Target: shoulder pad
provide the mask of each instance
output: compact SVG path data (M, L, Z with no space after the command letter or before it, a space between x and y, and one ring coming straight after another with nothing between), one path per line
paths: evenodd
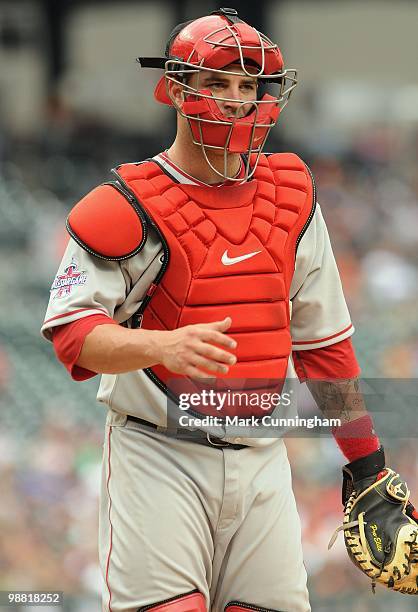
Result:
M312 172L302 159L297 155L293 153L276 153L272 154L266 154L266 159L269 167L279 185L285 185L290 186L305 192L309 192L313 189L313 196L316 201L316 188L314 178Z
M268 164L272 170L299 170L306 172L306 166L302 159L293 153L272 153L270 154L266 154Z
M77 203L68 216L66 224L68 232L77 243L88 252L102 259L111 260L122 260L130 258L139 252L144 246L147 236L147 228L145 218L134 197L123 189L115 182L99 185Z

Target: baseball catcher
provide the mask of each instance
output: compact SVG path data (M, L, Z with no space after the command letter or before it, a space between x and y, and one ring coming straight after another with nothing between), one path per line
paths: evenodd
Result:
M286 68L279 46L239 17L235 8L220 8L211 14L177 25L169 36L164 57L138 57L141 68L163 70L154 93L156 101L171 108L177 124L175 141L166 149L141 161L119 163L108 180L85 195L71 210L66 224L71 237L54 281L42 332L74 380L84 380L102 374L98 398L107 408L100 504L99 556L103 577L102 612L311 612L301 541L301 530L283 432L257 426L267 411L261 402L242 402L215 404L196 394L195 381L209 378L223 390L237 380L244 390L281 390L296 377L307 384L324 415L338 417L339 426L332 433L348 464L344 471L345 537L351 559L374 581L405 593L417 593L418 524L405 482L385 465L384 454L359 389L360 368L350 339L354 331L313 176L306 164L294 153L264 153L265 142L297 84L296 70ZM227 422L234 417L255 422L241 429ZM268 415L283 415L281 406L272 401ZM180 395L191 400L184 407Z
M374 593L376 581L391 589L407 594L418 594L418 513L409 501L410 492L406 483L396 472L386 466L382 446L377 452L347 464L343 469L343 479L342 500L344 507L344 521L331 538L329 548L333 545L339 531L343 530L348 553L354 564L372 579L372 588Z

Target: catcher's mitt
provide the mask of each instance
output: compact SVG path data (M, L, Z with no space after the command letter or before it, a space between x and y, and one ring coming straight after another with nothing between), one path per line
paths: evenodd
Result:
M342 526L337 529L330 541L329 548L334 543L339 531L343 530L347 551L354 564L371 578L373 592L377 581L389 588L407 594L418 594L418 514L409 501L409 489L401 477L391 469L385 467L383 447L374 453L351 463L343 468L344 481L343 488L344 522Z

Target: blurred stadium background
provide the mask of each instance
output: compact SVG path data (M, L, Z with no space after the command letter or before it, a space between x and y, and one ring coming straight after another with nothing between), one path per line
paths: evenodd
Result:
M138 54L161 54L172 25L218 8L213 2L30 0L1 0L0 5L0 483L0 590L21 589L63 590L65 594L64 612L98 612L100 576L97 560L97 504L104 411L94 400L97 379L83 384L71 382L63 368L55 362L52 348L38 337L50 286L66 240L64 219L72 204L98 183L108 178L108 169L124 161L135 161L152 155L169 145L174 133L174 113L153 103L152 88L158 76L151 71L140 74L134 60ZM418 3L412 0L294 0L258 1L233 3L243 17L264 31L282 46L287 66L299 68L300 84L269 141L268 150L293 150L307 160L316 176L320 201L330 232L356 330L354 341L365 377L418 378L418 172L418 74L416 70ZM299 507L304 527L304 546L314 612L415 611L416 600L379 590L374 597L367 581L348 561L341 540L330 553L326 549L329 536L340 520L340 453L331 439L291 439L288 443ZM416 439L384 439L395 468L401 470L418 497L418 459Z

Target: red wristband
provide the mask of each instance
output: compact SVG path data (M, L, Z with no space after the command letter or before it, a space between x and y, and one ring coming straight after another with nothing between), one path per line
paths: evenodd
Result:
M374 452L380 447L380 441L374 430L373 420L367 413L366 415L333 429L333 435L340 449L349 462L351 462Z

